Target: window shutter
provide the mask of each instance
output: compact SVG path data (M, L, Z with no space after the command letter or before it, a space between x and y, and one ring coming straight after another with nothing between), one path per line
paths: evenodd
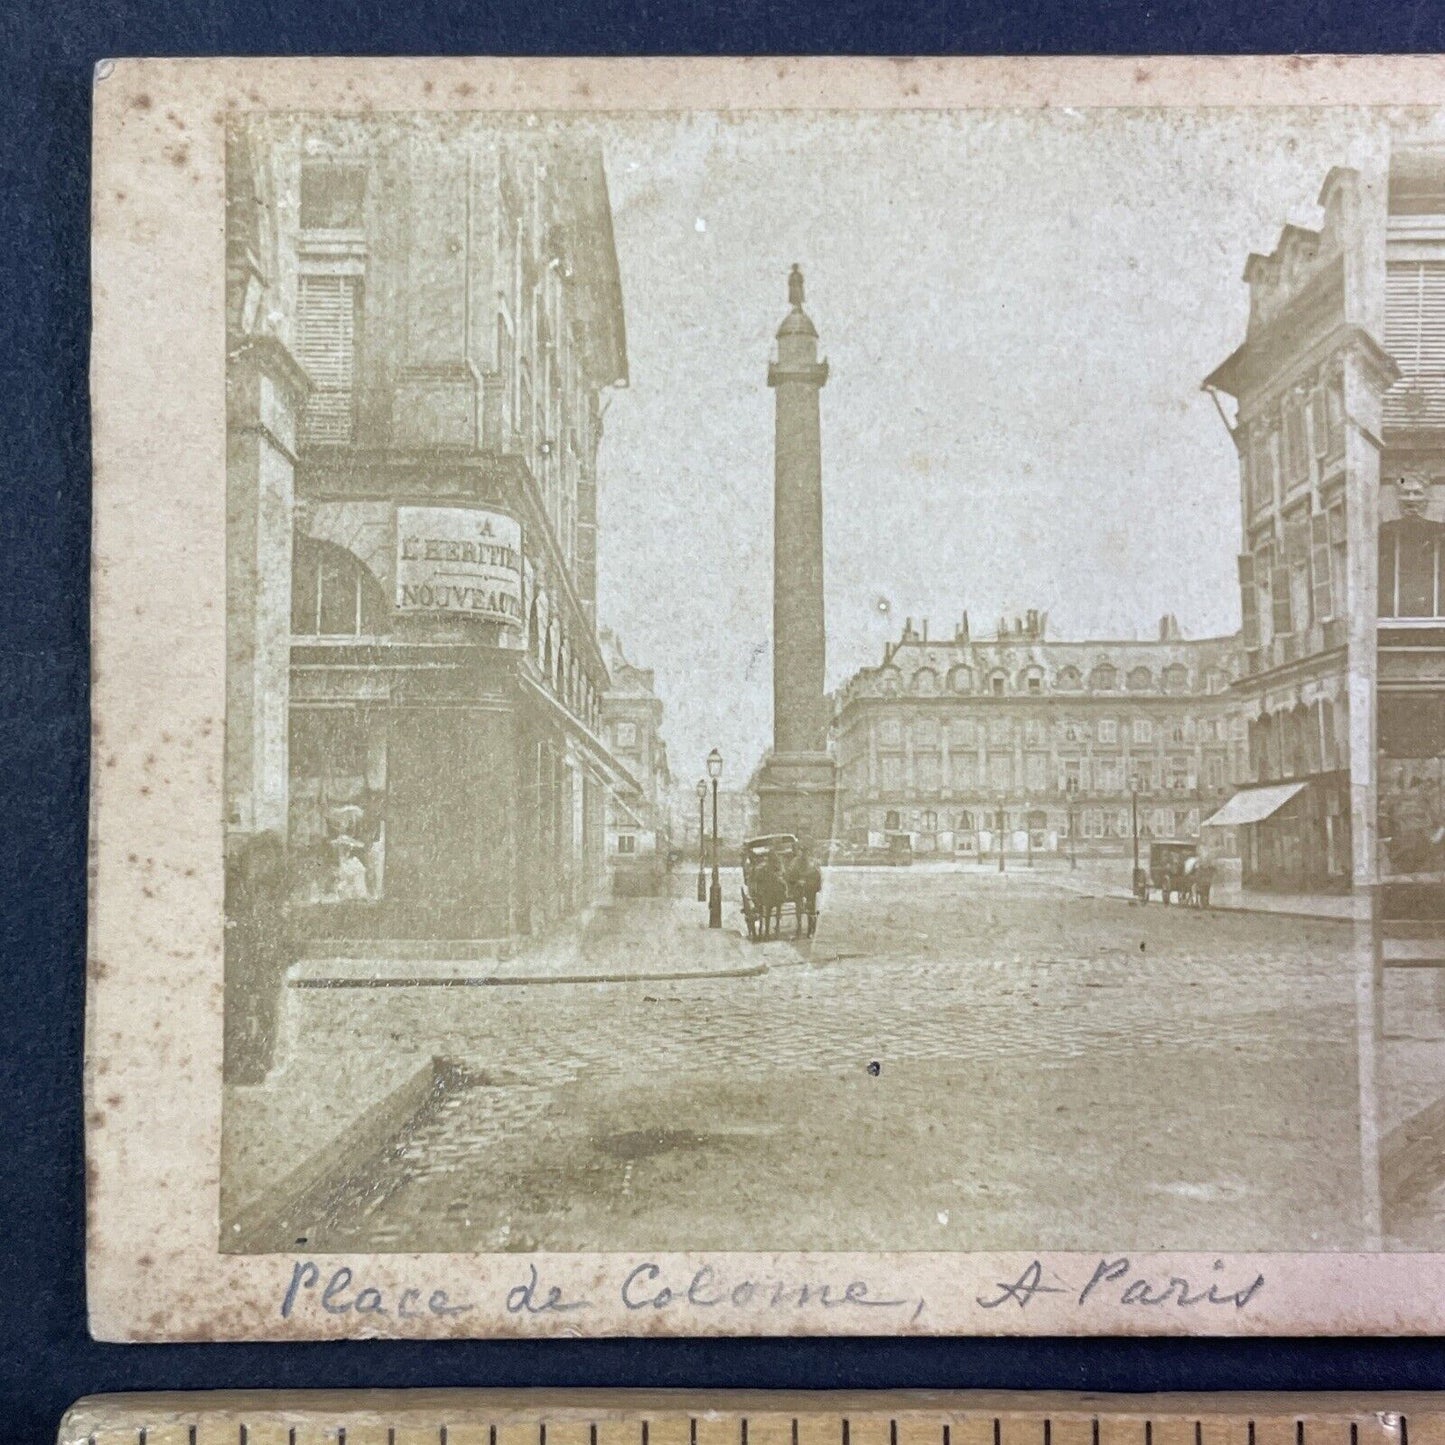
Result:
M1326 513L1317 513L1310 518L1310 547L1312 582L1312 601L1314 616L1317 621L1323 621L1335 615L1331 573L1329 519Z
M343 445L352 441L355 338L356 280L352 276L304 275L299 278L297 334L297 357L313 381L314 389L307 403L304 425L305 440L310 444Z
M1395 262L1387 266L1385 347L1400 367L1403 376L1386 398L1386 422L1404 425L1437 425L1445 423L1445 261Z
M1242 554L1237 558L1241 598L1243 643L1246 649L1253 649L1259 645L1257 596L1254 574L1254 557L1250 554Z
M1293 631L1291 613L1289 579L1289 570L1287 566L1280 565L1273 568L1271 574L1272 614L1273 628L1276 636L1283 636Z

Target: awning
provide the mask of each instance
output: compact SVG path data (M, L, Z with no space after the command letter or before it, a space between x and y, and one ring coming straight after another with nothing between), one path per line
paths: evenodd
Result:
M1261 822L1272 816L1308 786L1307 782L1294 782L1244 789L1238 792L1217 812L1202 823L1203 827L1248 825Z

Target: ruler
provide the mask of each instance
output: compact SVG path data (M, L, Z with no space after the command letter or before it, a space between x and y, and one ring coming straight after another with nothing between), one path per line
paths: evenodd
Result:
M82 1400L68 1412L59 1432L59 1445L1445 1445L1445 1394L1277 1394L1103 1395L1011 1393L787 1393L457 1390L348 1392L292 1391L97 1396Z

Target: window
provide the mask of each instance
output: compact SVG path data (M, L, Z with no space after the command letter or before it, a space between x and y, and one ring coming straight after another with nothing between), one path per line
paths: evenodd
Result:
M637 725L632 722L619 722L616 726L615 732L616 746L621 749L634 749L637 745Z
M1287 477L1291 487L1307 483L1309 479L1309 450L1307 446L1304 409L1301 397L1297 394L1287 397L1284 411L1286 435Z
M634 854L636 850L637 840L634 834L619 834L617 841L617 850L619 854Z
M1138 761L1133 766L1131 772L1131 788L1142 793L1147 793L1153 791L1154 775L1153 763L1149 761Z
M1445 527L1416 519L1391 523L1381 527L1379 583L1380 616L1392 618L1439 618L1445 615L1445 562L1444 551Z
M1114 793L1119 791L1121 774L1119 761L1113 758L1103 759L1097 757L1094 761L1094 769L1097 791L1104 793Z
M1066 720L1061 725L1062 735L1065 742L1070 743L1077 743L1081 741L1084 735L1084 728L1075 720Z
M1175 663L1165 667L1162 677L1164 690L1170 693L1184 693L1188 687L1188 670L1183 664Z
M924 748L935 748L938 744L939 732L937 719L931 717L923 717L915 720L913 726L913 738L916 746Z
M1077 757L1064 760L1064 790L1070 794L1077 794L1081 789L1081 761Z
M924 810L922 821L924 831L929 832L936 832L938 825L938 817L936 812L931 810Z
M922 793L937 793L941 788L941 761L937 752L926 752L916 755L914 762L916 788Z
M384 591L366 566L350 552L336 544L307 537L297 537L293 552L291 632L299 636L374 636L389 631L389 611Z
M913 691L921 695L932 695L938 692L938 681L937 674L930 667L917 669L912 679Z
M1081 690L1083 681L1079 668L1069 665L1060 669L1056 677L1056 688L1060 690L1071 691Z
M1169 726L1169 741L1176 745L1187 742L1189 731L1185 720L1175 720Z
M962 694L972 691L973 685L973 678L972 671L966 667L959 666L952 669L949 675L949 687L953 692Z
M959 833L970 833L976 830L973 815L966 810L957 815L955 827L955 831Z
M1127 682L1128 690L1136 692L1149 691L1153 689L1154 683L1154 678L1150 669L1144 666L1137 666L1128 673Z
M301 230L356 230L362 227L366 174L364 168L324 163L306 163L301 166L299 221Z
M883 694L889 696L897 695L900 689L900 675L897 669L892 667L885 667L880 673L880 687Z
M1224 758L1218 754L1208 756L1206 760L1206 778L1209 788L1216 790L1222 789L1225 781L1225 773Z
M1026 692L1033 695L1039 695L1042 691L1042 674L1036 669L1032 669L1026 674L1025 685Z
M1025 754L1026 784L1028 791L1041 792L1047 788L1046 778L1048 758L1047 754L1036 752Z
M902 727L901 720L895 717L881 719L878 726L879 742L881 746L893 748L901 746L902 740Z
M951 741L959 746L968 747L976 746L977 740L977 728L974 720L970 718L956 718L951 721L950 731Z
M952 786L956 790L965 792L974 790L978 784L977 758L975 754L956 754L951 755Z
M988 776L990 788L996 791L1009 791L1012 787L1012 757L1006 753L991 753L988 758Z
M1108 664L1099 664L1090 673L1089 684L1091 691L1113 691L1117 689L1117 669Z
M988 724L988 742L991 747L1006 746L1012 741L1012 730L1010 720L1006 717L995 717L990 718Z
M1132 724L1132 741L1137 744L1148 744L1153 742L1153 725L1151 720L1146 718L1135 718Z
M1192 784L1188 759L1178 756L1171 756L1167 762L1166 785L1172 791L1184 791L1190 788Z
M1005 691L1006 680L1003 674L999 673L995 673L990 680L990 687L991 693L995 696L1002 696Z
M303 274L299 279L296 321L296 356L314 384L307 401L302 426L302 439L306 445L347 445L353 440L355 359L359 282L356 276Z
M1029 747L1042 747L1044 743L1044 737L1045 729L1043 721L1038 719L1029 719L1024 722L1024 737L1025 745Z
M902 759L894 754L880 758L881 780L882 791L889 793L897 793L903 790L903 776Z
M1117 719L1108 718L1099 720L1097 726L1097 738L1102 743L1113 744L1117 743L1118 737Z
M886 831L898 831L900 824L900 813L896 810L889 810L885 815L884 827Z

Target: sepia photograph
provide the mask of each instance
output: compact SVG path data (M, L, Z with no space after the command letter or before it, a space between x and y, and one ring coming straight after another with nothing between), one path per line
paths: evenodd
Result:
M161 483L198 494L173 544L204 535L206 671L225 680L212 769L186 798L220 884L209 952L220 1052L209 1250L272 1278L270 1319L301 1329L472 1309L406 1274L373 1289L361 1261L446 1255L496 1258L509 1313L567 1312L577 1330L728 1305L739 1329L756 1302L812 1290L866 1327L931 1326L924 1272L789 1275L787 1256L1008 1256L960 1285L974 1324L1028 1328L1037 1293L1177 1308L1176 1328L1233 1329L1278 1298L1270 1256L1445 1255L1445 107L1339 104L759 105L470 105L428 81L408 102L227 104L213 119L218 207L193 271L215 290L196 354L224 372L224 470ZM620 1255L607 1312L545 1261ZM160 585L137 573L112 606L98 580L97 628L124 632ZM150 893L173 880L116 835L117 866ZM165 95L112 102L158 128ZM1193 1258L1130 1283L1148 1255Z

